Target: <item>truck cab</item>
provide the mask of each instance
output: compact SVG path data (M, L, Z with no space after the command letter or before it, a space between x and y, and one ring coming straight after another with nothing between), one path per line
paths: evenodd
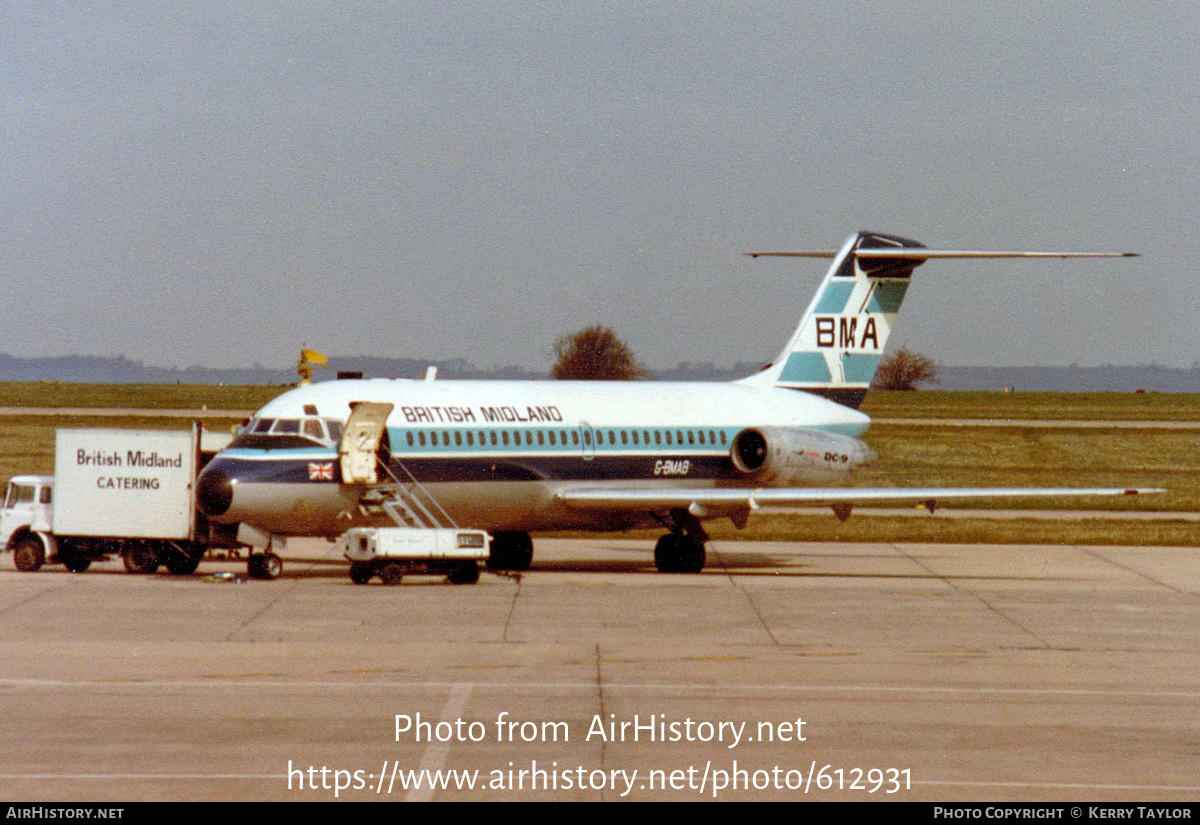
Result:
M53 489L54 481L53 476L19 475L12 478L9 482L0 516L0 545L5 551L14 553L14 563L19 570L35 571L48 561L57 561L57 544L52 533L53 515Z

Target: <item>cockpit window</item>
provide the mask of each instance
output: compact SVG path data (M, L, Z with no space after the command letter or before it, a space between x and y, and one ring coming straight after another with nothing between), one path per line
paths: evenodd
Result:
M342 437L343 429L342 423L335 420L311 417L292 419L280 419L268 418L258 419L252 422L250 427L229 446L259 449L277 449L319 446L336 446Z

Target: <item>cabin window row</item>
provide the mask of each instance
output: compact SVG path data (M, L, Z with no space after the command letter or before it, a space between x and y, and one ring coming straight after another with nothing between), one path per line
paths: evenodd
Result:
M542 447L665 446L726 446L728 437L723 429L619 429L572 430L566 429L526 430L423 430L406 432L406 443L410 447L538 446Z

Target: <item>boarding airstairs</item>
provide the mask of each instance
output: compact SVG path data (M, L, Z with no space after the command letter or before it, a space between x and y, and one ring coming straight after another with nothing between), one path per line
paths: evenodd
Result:
M408 470L402 463L394 461L390 464L380 460L379 465L391 480L375 486L373 491L379 494L378 506L400 527L437 528L458 528L457 524L431 494ZM400 476L393 472L393 467L399 468Z
M399 527L424 528L459 528L456 523L430 493L403 464L387 457L388 449L380 449L386 421L394 405L386 403L361 402L353 405L339 447L342 482L364 485L359 502L360 511L368 515L385 514Z

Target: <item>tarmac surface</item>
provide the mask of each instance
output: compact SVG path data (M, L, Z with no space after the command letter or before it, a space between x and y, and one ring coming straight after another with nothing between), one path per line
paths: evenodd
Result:
M1200 569L1195 548L713 542L702 575L662 575L653 570L649 541L537 540L533 569L514 579L485 574L476 586L417 577L392 587L353 584L334 544L293 540L277 581L239 581L245 562L205 562L194 577L129 576L116 561L73 575L56 566L21 574L0 556L0 795L11 801L260 800L658 800L1193 801L1200 795ZM449 788L404 788L408 771L452 771Z

